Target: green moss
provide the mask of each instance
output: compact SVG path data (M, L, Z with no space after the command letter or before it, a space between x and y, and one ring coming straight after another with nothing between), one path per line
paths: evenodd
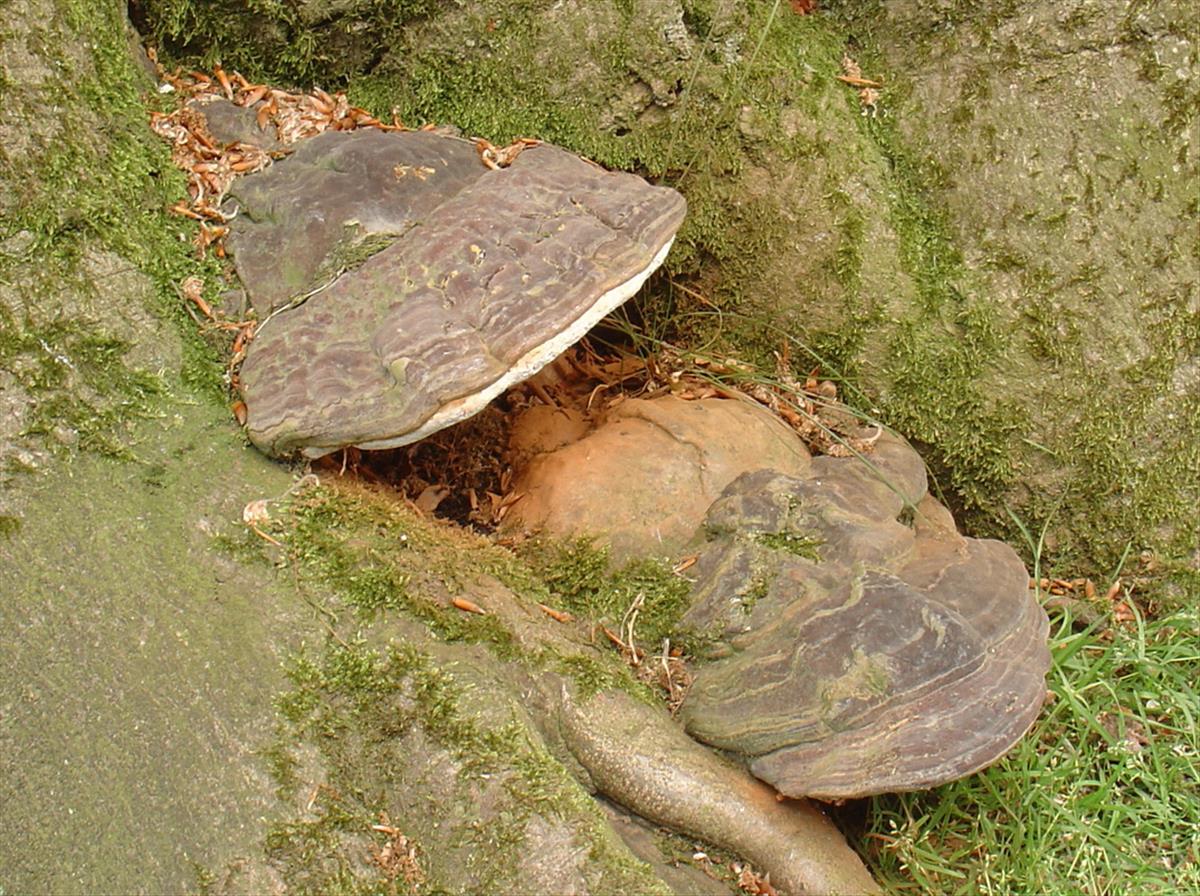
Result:
M271 776L277 787L277 794L283 797L298 785L297 767L299 763L291 749L281 741L276 742L258 751L258 755L263 759Z
M514 720L506 724L483 723L467 707L468 688L434 659L411 645L393 646L382 652L357 644L332 645L318 661L297 655L288 666L293 690L281 699L289 729L270 754L289 757L289 744L298 738L316 745L322 753L328 775L309 816L277 825L267 838L268 853L282 865L287 883L305 892L367 892L381 884L377 872L352 861L346 838L366 842L381 812L390 812L396 824L404 823L388 793L402 784L390 777L399 763L389 753L405 734L417 727L451 755L458 766L457 800L463 801L462 809L442 804L443 822L460 828L469 848L466 860L487 889L512 887L506 876L519 866L529 823L536 816L572 819L588 837L592 858L604 872L601 892L654 886L646 869L619 849L594 803L543 748L531 742L523 725ZM467 823L480 812L474 781L503 781L503 802L492 794L483 820ZM426 889L439 890L435 860ZM289 775L295 765L284 759Z
M50 19L25 25L45 65L73 75L14 84L6 104L41 109L35 149L11 157L2 178L6 190L16 201L0 225L0 242L17 236L29 243L22 253L0 255L0 282L15 292L16 306L0 297L0 361L34 400L24 436L52 447L66 445L129 457L122 424L131 419L155 414L174 371L141 370L127 358L130 345L148 334L121 332L91 317L90 306L116 304L102 291L109 288L88 264L99 253L114 253L150 279L152 294L148 312L174 321L185 346L182 382L212 397L224 396L220 369L179 302L174 285L195 272L212 277L216 267L196 262L186 238L189 228L163 211L185 194L183 177L171 167L166 146L147 129L144 97L152 96L150 83L131 58L121 4L74 2L55 3ZM64 39L70 34L87 34L87 40Z
M335 792L318 790L313 803L312 814L302 820L274 823L267 833L265 845L267 855L276 866L284 869L284 877L291 891L308 894L333 894L337 896L366 896L387 891L387 879L377 870L370 872L365 862L357 859L345 848L348 837L355 837L366 856L366 843L373 839L366 834L379 817L368 814L362 807L344 800Z
M849 378L857 374L857 361L863 350L868 333L878 324L880 311L877 305L862 302L863 283L862 272L865 253L869 252L867 224L863 210L844 191L834 190L826 199L837 217L837 240L831 264L833 274L853 308L847 310L846 321L833 329L810 332L806 339L826 376Z
M142 0L131 5L135 19L165 51L206 66L221 62L228 70L239 70L249 77L287 83L336 85L375 62L380 48L389 44L404 25L436 9L434 0L392 0L350 5L350 12L319 9L317 4L264 0L251 4L226 0Z
M237 529L233 532L222 532L214 534L209 541L209 546L229 558L244 564L252 564L267 563L267 558L263 551L263 540L247 529Z
M891 74L886 94L894 116L890 140L908 158L894 170L913 173L918 197L936 209L944 201L955 213L941 216L949 246L970 247L975 258L955 284L969 301L978 296L993 304L993 318L1013 336L996 340L987 334L959 360L977 353L981 365L934 363L939 379L969 376L983 401L956 406L993 415L979 422L962 412L946 432L924 430L921 418L933 420L933 403L910 417L890 417L910 436L946 447L937 460L943 482L957 490L978 471L992 478L965 499L979 510L966 521L974 528L1013 538L998 510L1007 501L1038 526L1051 522L1048 556L1082 574L1107 575L1130 545L1182 557L1197 550L1200 532L1179 525L1200 496L1200 465L1196 460L1194 403L1180 386L1190 375L1183 360L1193 356L1200 327L1184 296L1194 286L1194 266L1185 262L1179 246L1197 247L1195 234L1178 225L1194 205L1195 160L1187 155L1178 123L1196 109L1195 79L1180 76L1184 61L1163 65L1183 42L1190 23L1179 10L1161 5L1095 19L1073 15L1051 25L1068 42L1120 35L1121 67L1093 64L1085 52L1078 53L1079 79L1066 89L1052 81L1056 63L1040 54L1045 32L1026 28L1021 8L1007 4L958 4L919 14L854 3L843 10L862 45L863 67ZM967 62L957 103L970 109L971 129L954 131L945 115L924 115L931 93L926 75L948 57ZM998 197L1053 170L1063 172L1061 190L1033 191L1014 204ZM968 437L976 431L1008 455L984 454ZM1017 83L1024 99L1014 107L1000 87ZM1064 152L1061 126L1070 119L1070 144L1087 150ZM971 476L957 477L952 468L966 458ZM1142 81L1125 76L1130 64L1141 66ZM931 317L929 323L954 336L960 332ZM896 404L890 390L882 402L889 414ZM923 392L936 384L918 380L909 384ZM954 172L954 182L944 181L941 165ZM929 260L909 251L921 269ZM941 257L945 244L929 243Z
M482 577L493 577L527 601L555 604L616 626L634 601L641 599L635 634L640 644L656 645L671 632L684 608L688 585L659 563L634 563L614 575L607 572L607 554L584 542L564 546L544 545L532 566L502 550L483 545L475 536L416 519L389 495L362 491L321 490L297 499L288 511L277 514L274 533L288 545L288 556L306 576L338 596L335 603L320 609L333 625L343 628L339 604L352 609L361 624L382 621L397 615L419 621L443 641L484 645L498 660L512 660L536 669L550 668L571 677L584 695L615 687L653 704L657 698L615 656L522 646L499 613L475 614L451 606L449 597ZM250 533L220 537L219 544L234 555L263 557L266 543ZM288 719L306 710L290 697L278 704ZM313 669L301 662L288 673L313 678ZM474 563L465 567L461 559L469 553Z
M689 583L673 573L669 566L659 560L635 560L610 573L608 548L597 548L591 540L581 539L565 543L545 543L530 550L526 555L561 604L576 613L618 627L637 606L635 633L640 643L656 645L672 634L687 604Z
M782 532L759 533L754 536L755 542L771 549L780 550L816 563L820 562L820 550L823 540L798 532L784 531Z
M618 845L594 804L543 747L531 740L527 723L496 705L481 712L471 674L414 644L476 643L527 668L547 668L571 676L581 694L620 686L653 703L655 698L612 656L519 649L496 615L480 617L440 606L428 596L490 572L514 581L536 582L536 577L513 558L466 535L417 519L388 497L370 492L317 490L300 495L290 507L272 507L271 533L285 543L302 587L319 584L333 635L323 649L292 655L286 669L291 687L276 700L282 728L264 754L280 786L307 787L295 756L301 743L318 747L326 780L307 816L277 825L269 837L269 854L279 863L290 886L301 891L366 892L381 884L376 869L353 862L357 841L365 849L380 811L435 838L420 845L438 855L425 888L438 891L437 861L467 861L469 874L486 890L509 889L534 817L564 819L587 836L595 892L654 891L658 883ZM428 826L423 803L419 819L394 795L408 793L400 769L417 767L394 753L417 731L454 757L458 777L442 810L458 840L443 842ZM397 616L421 621L432 637L398 643L378 636L391 630ZM624 590L656 583L659 573L633 570L620 580ZM478 787L491 780L503 784L503 800L491 789L485 813L480 814ZM461 539L472 539L476 568L463 570ZM351 634L340 609L352 608L358 623ZM551 595L542 586L533 596L546 601ZM587 590L581 575L574 588Z
M895 328L886 364L889 387L883 403L886 422L919 441L927 448L927 461L968 508L992 517L998 516L997 502L1014 481L1017 467L1012 447L1015 435L1026 427L1028 418L1018 400L988 394L983 383L992 367L1003 362L1007 342L994 309L979 295L951 236L945 216L934 204L933 193L942 173L912 155L886 120L867 118L863 126L888 164L890 222L899 240L899 261L914 286L918 302L914 315Z
M395 242L399 235L388 233L364 233L361 225L356 222L344 225L343 235L323 261L318 271L312 276L310 286L319 288L346 272L355 270L371 257ZM288 280L297 279L293 274Z
M59 448L73 446L111 456L132 457L119 435L124 425L155 413L156 399L165 391L162 377L128 366L123 359L129 345L116 337L92 332L83 321L61 318L39 326L28 318L20 322L0 304L0 364L32 399L30 412L25 418L24 436L40 436L45 444Z
M577 653L557 657L550 666L568 677L575 683L579 697L585 701L599 693L610 690L621 690L648 705L657 707L662 705L662 699L645 684L637 680L628 667L602 660L594 654Z
M302 818L276 823L266 835L266 854L281 866L289 886L304 892L369 892L384 882L376 868L370 873L347 846L347 836L364 844L371 839L371 825L377 822L383 806L363 800L361 787L347 786L342 777L357 770L344 767L346 741L362 731L377 739L374 729L396 705L392 697L406 689L406 675L413 664L398 654L388 660L358 645L335 645L317 661L303 655L292 656L286 668L294 689L279 698L278 705L285 724L277 740L264 751L281 792L300 784L292 746L298 741L314 741L331 765L331 782L314 790L309 809ZM389 720L387 730L394 736L412 721L410 713Z
M608 549L597 545L593 539L582 538L567 542L536 542L524 554L540 572L542 579L556 596L562 599L568 607L590 613L595 608L597 596L601 591L608 576L610 562Z
M395 508L395 501L323 490L296 502L287 520L290 557L323 584L333 588L366 620L386 610L401 610L422 621L445 639L486 643L502 659L520 654L513 636L497 616L465 613L408 586L414 575L426 580L439 578L452 589L463 570L453 557L453 545L439 544ZM477 573L497 564L483 561ZM430 565L440 555L445 566Z

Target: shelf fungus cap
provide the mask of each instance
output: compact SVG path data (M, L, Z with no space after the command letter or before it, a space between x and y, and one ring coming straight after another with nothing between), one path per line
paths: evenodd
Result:
M1029 591L1027 571L1014 551L1002 542L961 537L948 511L928 495L920 458L901 441L886 436L867 459L817 457L808 478L795 478L766 470L742 476L711 506L705 528L707 542L691 572L695 582L684 626L717 637L713 661L699 667L679 714L691 736L741 758L752 772L787 796L834 800L933 787L980 770L1005 754L1033 724L1042 706L1049 661L1047 616Z
M377 450L412 443L478 412L505 389L534 375L634 293L665 258L685 213L680 194L627 173L610 172L552 145L526 148L506 169L485 168L471 142L434 133L359 131L322 134L265 172L248 177L235 193L243 212L235 221L231 244L242 281L263 323L240 370L250 440L269 454L318 457L348 446ZM364 247L376 250L355 267L354 253Z

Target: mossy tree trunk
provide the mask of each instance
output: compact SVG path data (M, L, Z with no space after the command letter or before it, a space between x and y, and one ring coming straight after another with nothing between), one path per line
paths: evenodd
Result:
M1150 549L1146 563L1194 576L1197 527L1186 523L1200 497L1200 377L1193 358L1200 351L1196 57L1186 2L975 4L843 3L816 15L798 16L787 3L656 0L486 5L350 3L313 18L306 4L283 4L253 13L184 0L160 0L142 5L148 31L175 53L245 66L255 75L346 86L352 98L385 116L396 110L408 123L446 122L498 142L523 134L555 141L610 165L639 171L683 190L691 211L668 266L673 277L704 294L722 316L661 281L644 311L650 324L678 339L713 336L767 364L788 337L795 365L844 377L846 393L926 448L943 487L977 528L1022 539L1009 510L1034 534L1046 527L1045 550L1066 569L1110 573L1122 556ZM855 90L836 80L845 53L887 84L876 106L863 108Z

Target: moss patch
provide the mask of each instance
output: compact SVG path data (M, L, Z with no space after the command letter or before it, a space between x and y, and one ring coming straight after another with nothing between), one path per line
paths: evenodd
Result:
M216 268L197 262L187 242L188 228L164 212L183 192L183 178L170 166L167 149L147 130L145 99L152 96L152 82L134 60L121 4L69 2L11 10L2 29L4 66L28 75L8 86L0 121L3 198L0 203L0 362L7 373L4 397L18 406L18 425L5 454L72 448L129 456L125 421L157 413L164 393L175 381L213 398L223 397L219 366L184 312L174 284L197 271L212 278Z
M560 604L574 612L615 629L636 609L635 635L640 642L654 646L673 634L680 618L687 607L689 583L673 573L666 564L658 560L636 560L612 572L607 548L599 548L589 539L578 539L567 543L547 542L528 549L525 554Z
M61 448L73 447L125 458L133 456L121 436L122 425L154 413L155 399L163 393L163 378L143 369L132 369L122 362L130 344L113 336L91 332L83 321L61 318L39 326L28 317L22 322L16 321L8 310L0 305L0 364L11 374L11 383L27 394L30 404L19 435L39 437L44 443Z
M333 10L325 3L270 0L249 5L233 0L133 0L129 8L135 23L171 53L193 57L208 67L217 62L255 77L293 84L341 85L347 77L362 72L377 61L382 48L395 40L405 25L437 9L435 0L385 0L336 4Z
M303 816L277 825L268 836L267 849L290 885L306 892L373 892L387 882L376 868L356 860L378 837L370 827L385 817L415 835L426 877L411 887L413 892L506 890L523 885L519 876L531 852L537 854L542 819L569 826L589 848L589 863L581 872L591 879L593 892L657 891L653 876L621 848L596 806L511 711L506 709L502 690L488 698L489 710L480 717L474 692L483 682L458 670L461 662L448 662L407 642L376 650L356 641L331 644L317 660L295 655L287 669L294 688L279 698L279 711L285 723L272 753L281 789L297 784L297 762L291 753L299 743L316 744L323 758L323 778ZM429 825L431 804L440 822ZM312 789L312 781L300 781L300 791ZM486 674L494 687L494 669Z
M472 613L453 606L453 599L482 600L473 587L494 579L529 605L540 603L574 610L589 619L615 625L640 594L642 607L637 626L637 638L655 644L671 630L683 608L687 585L658 563L634 563L616 575L606 574L607 555L586 545L543 545L534 555L521 559L478 536L450 525L421 519L398 503L394 494L346 483L334 488L321 488L296 498L269 530L285 541L288 560L310 581L339 595L338 604L321 606L332 627L349 637L361 626L399 616L418 621L443 642L482 645L499 660L514 661L532 670L553 670L570 677L585 695L617 687L650 704L657 699L613 653L599 653L567 639L530 645L519 636L505 612ZM233 538L220 535L219 544L234 557L261 559L272 550L248 531Z

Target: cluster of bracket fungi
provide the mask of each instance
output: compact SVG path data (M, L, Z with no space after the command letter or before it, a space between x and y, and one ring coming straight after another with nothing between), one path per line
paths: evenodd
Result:
M190 173L190 204L177 210L199 220L198 248L231 253L247 302L236 322L203 305L205 314L240 331L241 366L237 375L248 438L270 456L311 458L411 445L481 412L498 396L550 366L641 287L667 255L687 209L682 195L630 174L611 172L560 148L525 139L504 150L442 130L408 130L349 105L344 96L285 94L219 71L167 81L187 102L152 122ZM789 381L785 364L780 388L742 388L822 453L787 473L758 469L734 477L694 524L691 604L682 625L711 636L714 646L686 695L672 694L688 734L731 755L782 794L833 800L937 785L995 762L1027 731L1041 706L1048 660L1046 615L1028 593L1025 568L1010 547L959 535L948 512L929 495L922 461L906 443L880 430L839 434L812 412L835 404L832 388L815 378ZM732 396L707 360L674 358L674 371L639 374L642 385L705 402ZM581 350L566 362L599 370L610 362Z

